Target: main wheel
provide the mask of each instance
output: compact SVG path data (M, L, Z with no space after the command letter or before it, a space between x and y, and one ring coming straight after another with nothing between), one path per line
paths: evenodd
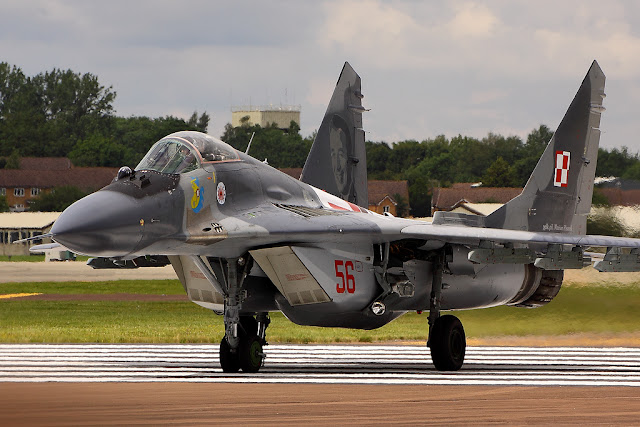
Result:
M240 367L239 356L238 352L234 353L231 352L231 348L228 343L226 337L223 337L220 346L219 358L220 362L223 372L228 373L235 373L239 371Z
M239 363L243 372L252 373L258 372L262 365L263 359L263 351L261 340L257 335L253 335L251 336L245 337L241 340L239 350Z
M429 339L432 360L437 370L444 371L458 371L462 366L464 361L466 346L466 339L463 326L459 319L452 315L446 315L438 318L433 325Z

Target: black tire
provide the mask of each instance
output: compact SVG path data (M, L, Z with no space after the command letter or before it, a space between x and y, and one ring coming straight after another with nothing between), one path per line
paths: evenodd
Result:
M262 365L263 359L263 350L261 340L256 334L242 339L238 350L239 352L239 363L243 372L250 373L254 373L258 372Z
M224 373L236 373L240 370L239 354L238 352L234 353L231 352L231 348L228 343L226 337L223 338L220 344L220 349L219 358L220 364Z
M252 316L241 316L240 319L241 330L242 330L240 335L243 335L247 337L257 335L258 331L258 323L256 319Z
M459 319L452 315L446 315L438 318L432 328L429 339L432 360L437 370L444 371L458 371L462 366L464 361L466 346L466 339L463 326Z

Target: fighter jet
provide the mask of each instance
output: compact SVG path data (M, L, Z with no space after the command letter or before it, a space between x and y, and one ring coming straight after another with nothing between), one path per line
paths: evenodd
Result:
M595 60L521 194L487 217L438 211L430 222L376 214L367 209L367 182L361 80L350 65L345 63L299 181L207 134L187 131L167 135L155 144L133 170L124 166L110 185L74 203L60 215L49 233L53 240L77 253L100 257L95 266L135 266L139 263L170 262L191 301L224 316L225 335L220 344L220 363L224 372L256 372L263 366L269 313L278 310L297 325L366 329L378 328L409 311L428 311L428 343L435 368L451 372L463 366L467 338L459 318L443 312L507 305L528 308L544 306L560 292L564 269L578 269L592 262L585 249L594 245L608 248L603 260L595 264L600 271L640 271L639 239L586 235L586 219L590 209L598 150L605 77Z

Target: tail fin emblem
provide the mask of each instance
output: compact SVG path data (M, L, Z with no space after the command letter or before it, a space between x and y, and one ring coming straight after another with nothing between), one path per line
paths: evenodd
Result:
M556 151L556 155L554 177L554 187L567 187L568 181L568 177L570 161L570 152L566 151Z

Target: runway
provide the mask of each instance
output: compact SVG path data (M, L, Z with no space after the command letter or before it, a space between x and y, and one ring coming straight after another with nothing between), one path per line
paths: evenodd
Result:
M339 345L270 345L265 348L266 360L263 369L257 374L224 374L218 365L218 345L185 344L181 345L149 344L1 344L0 349L0 382L20 382L25 383L48 382L88 383L121 382L332 384L524 386L597 386L640 387L640 348L516 347L468 347L464 366L460 371L451 373L439 372L434 369L427 348L423 346Z

